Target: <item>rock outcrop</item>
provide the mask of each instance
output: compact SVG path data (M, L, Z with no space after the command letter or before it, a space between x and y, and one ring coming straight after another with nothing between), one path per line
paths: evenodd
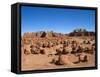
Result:
M69 36L95 36L95 32L89 31L84 30L86 29L75 29L73 32L69 33Z
M48 32L47 30L47 32L43 31L35 32L28 32L24 33L23 37L26 38L32 38L37 37L41 38L48 37L46 38L53 37L57 37L70 36L95 36L95 32L89 31L84 30L86 29L76 29L72 32L71 32L68 34L57 33L52 31Z

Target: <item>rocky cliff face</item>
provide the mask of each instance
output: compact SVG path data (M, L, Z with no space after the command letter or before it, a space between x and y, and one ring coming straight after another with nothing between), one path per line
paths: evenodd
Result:
M39 32L32 32L28 33L30 32L24 33L23 37L26 38L31 37L29 38L40 37L42 38L47 37L60 37L65 35L60 33L50 32L41 31Z
M30 32L24 33L23 37L26 38L33 38L37 37L41 38L48 37L46 38L52 37L56 37L69 36L95 36L95 32L83 31L75 31L68 33L70 34L65 34L53 32L49 32L42 31L38 32Z
M94 36L96 34L93 32L73 32L68 35L70 36Z
M86 29L77 29L76 31L76 28L73 32L69 33L69 36L95 36L95 32L84 30Z

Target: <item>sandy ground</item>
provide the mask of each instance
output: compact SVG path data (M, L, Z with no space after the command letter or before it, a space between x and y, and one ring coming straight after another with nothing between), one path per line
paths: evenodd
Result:
M58 60L59 56L60 55L55 55L56 53L56 49L64 45L62 44L58 44L52 47L47 48L49 47L42 48L44 49L46 53L44 54L31 54L30 49L30 44L26 45L28 44L24 44L21 49L21 64L22 62L21 66L21 70L25 71L26 70L39 70L48 69L52 69L67 68L71 68L86 67L90 67L95 66L95 55L95 51L93 51L94 53L92 54L82 52L81 54L83 54L87 55L87 60L89 60L85 62L73 63L76 62L79 60L79 57L74 54L68 53L70 54L63 54L62 58L62 62L64 60L63 64L64 63L66 64L57 65L53 63L51 63L53 59ZM90 44L85 44L81 45L81 42L84 40L89 40L92 38L90 37L67 37L69 38L64 38L64 40L68 40L70 41L74 40L78 42L77 43L83 47L88 47L92 45ZM24 53L24 49L27 49L29 53L27 54ZM37 41L36 39L32 39L33 44L37 42ZM70 43L67 47L68 50L68 47L70 52L70 50L71 44L70 46ZM95 39L90 42L92 43ZM47 39L45 38L41 40ZM51 40L52 42L52 39L48 39ZM39 38L38 41L40 41Z

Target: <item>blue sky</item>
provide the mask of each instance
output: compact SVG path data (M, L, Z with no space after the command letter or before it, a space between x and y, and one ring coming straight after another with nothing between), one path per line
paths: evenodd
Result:
M51 31L64 33L68 33L72 31L77 28L84 28L90 31L95 31L95 11L93 10L86 10L72 9L68 9L52 8L36 7L22 6L21 11L21 18L22 34L24 34L26 32L30 32L45 31Z

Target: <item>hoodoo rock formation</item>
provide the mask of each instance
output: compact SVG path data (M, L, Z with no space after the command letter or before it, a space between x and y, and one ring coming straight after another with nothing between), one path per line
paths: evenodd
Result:
M46 68L51 69L60 68L83 67L95 66L95 32L91 32L84 29L77 29L67 34L57 33L52 31L48 32L49 31L30 32L24 33L21 40L21 49L22 55L21 53L22 61L22 70L28 70L39 69Z

